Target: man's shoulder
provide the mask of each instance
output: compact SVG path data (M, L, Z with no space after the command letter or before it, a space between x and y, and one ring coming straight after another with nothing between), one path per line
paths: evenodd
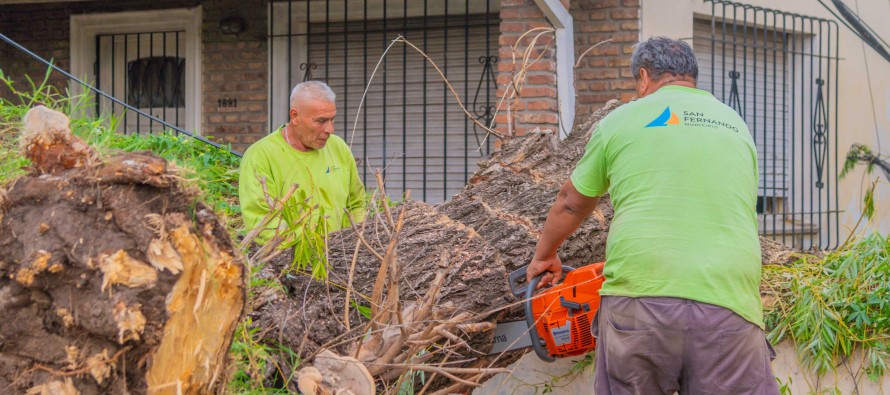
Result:
M270 150L274 148L278 145L276 140L277 136L277 130L276 130L250 145L244 153L244 157L254 157L258 155L262 155L266 153Z
M600 132L619 128L635 121L638 121L643 112L650 106L644 99L638 99L625 103L613 110L599 121L597 126Z

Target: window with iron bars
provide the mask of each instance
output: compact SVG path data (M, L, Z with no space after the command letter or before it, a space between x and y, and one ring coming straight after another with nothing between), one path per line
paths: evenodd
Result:
M707 90L735 110L745 119L756 145L760 180L757 204L760 234L799 248L835 248L839 241L837 114L838 67L838 47L837 24L832 21L727 1L707 0L712 6L711 16L695 16L693 30L693 47L699 62L698 88Z

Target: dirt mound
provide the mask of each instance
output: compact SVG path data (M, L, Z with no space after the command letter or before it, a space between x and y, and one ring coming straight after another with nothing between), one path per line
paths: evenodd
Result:
M212 212L181 187L164 160L144 153L123 154L102 160L67 130L67 117L41 107L28 113L22 145L34 165L32 173L11 182L0 195L0 307L0 392L38 394L160 393L207 393L219 390L226 382L225 364L232 333L241 313L244 296L242 263L233 249L229 236Z

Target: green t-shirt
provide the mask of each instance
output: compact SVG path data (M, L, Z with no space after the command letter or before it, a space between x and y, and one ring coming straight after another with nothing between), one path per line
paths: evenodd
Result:
M763 328L763 315L759 292L761 261L755 209L757 195L758 173L755 144L743 119L733 110L702 90L670 85L661 88L652 94L622 106L600 121L591 137L585 154L570 177L578 192L588 196L600 196L608 191L614 208L614 215L608 237L604 273L606 279L600 294L633 297L680 297L727 308Z
M327 231L334 231L350 225L343 209L348 209L355 222L364 219L364 205L365 191L358 174L355 160L349 148L342 138L332 134L323 149L306 152L297 151L287 143L279 129L249 147L243 156L240 167L239 194L243 220L246 228L250 230L257 226L269 210L260 181L265 176L268 194L274 198L282 198L291 188L294 183L299 185L298 191L292 195L291 202L302 201L302 197L308 197L310 206L318 205L321 210L313 210L313 216L309 221L317 221L323 212ZM281 219L276 217L256 239L260 244L268 241L281 224Z

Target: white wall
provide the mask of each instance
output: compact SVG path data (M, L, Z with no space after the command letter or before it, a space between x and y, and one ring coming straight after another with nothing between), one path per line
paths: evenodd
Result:
M852 143L863 143L877 150L879 144L883 154L890 155L890 64L867 45L863 48L863 43L839 22L839 50L838 133L838 161L840 167ZM687 40L692 37L693 14L711 15L711 4L700 0L643 0L641 6L641 38L645 39L655 35ZM839 182L839 209L843 211L840 215L840 236L841 242L855 225L861 212L865 187L870 183L869 178L864 176L864 166L858 166L854 171ZM860 15L885 41L890 39L890 24L886 23L886 18L890 13L890 2L875 0L843 0L846 4ZM815 0L785 0L781 2L765 0L745 0L741 3L811 16L835 20L833 16ZM871 178L881 175L882 183L876 193L877 214L868 231L878 230L884 234L890 233L890 186L878 169ZM867 78L866 64L871 77L870 82ZM874 101L870 98L869 85L871 86Z

